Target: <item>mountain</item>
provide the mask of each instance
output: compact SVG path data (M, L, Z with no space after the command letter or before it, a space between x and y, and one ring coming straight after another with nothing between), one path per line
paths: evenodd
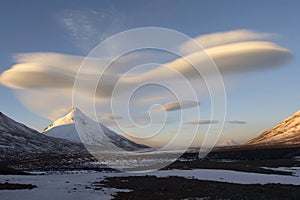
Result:
M116 147L121 148L127 150L137 150L146 148L150 148L148 146L136 143L114 132L103 125L93 120L88 117L81 111L77 108L73 108L68 114L63 117L56 120L47 127L45 128L43 133L48 136L67 139L68 140L79 143L83 143L89 145L97 145L98 149L99 146L105 149L115 149ZM79 137L78 132L81 133Z
M229 139L230 140L226 140L218 144L217 146L221 147L226 146L232 146L241 145L239 143L233 140Z
M300 109L299 111L292 115L288 117L284 120L272 128L264 132L256 138L252 139L245 144L252 145L300 145Z
M55 154L68 154L78 152L83 152L84 148L82 145L62 139L55 138L49 137L38 132L18 122L17 122L0 112L0 158L11 157L17 158L18 155L31 154L47 153L48 154L52 153Z

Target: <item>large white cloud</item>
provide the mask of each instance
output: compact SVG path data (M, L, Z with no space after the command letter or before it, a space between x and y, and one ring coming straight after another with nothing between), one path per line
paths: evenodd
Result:
M145 72L127 75L125 73L137 64L141 64L143 60L144 56L128 56L117 60L105 73L94 91L94 82L100 78L96 75L99 69L104 69L108 58L90 58L85 61L87 65L92 66L79 77L84 84L79 87L83 99L87 101L92 99L95 92L97 99L96 103L103 109L103 114L112 112L108 108L110 104L110 99L116 83L123 86L120 93L124 92L140 83L169 81L176 90L184 93L185 89L179 78L178 74L183 75L187 80L192 81L202 78L195 69L201 72L205 72L210 70L211 64L210 58L214 61L222 74L235 73L272 68L283 64L291 58L291 52L287 49L273 43L264 41L257 41L268 37L272 34L258 33L246 30L238 30L229 32L219 33L215 33L197 37L195 40L205 47L205 51L194 51L193 46L193 41L188 41L178 48L187 55L186 56L160 65ZM73 86L77 71L85 58L81 56L77 56L55 53L31 53L19 54L14 57L17 64L0 74L0 84L22 91L22 102L31 108L44 116L51 118L60 114L71 107L72 100L71 99ZM164 104L165 110L172 110L185 107L181 104L166 104L165 100L170 98L151 91L149 99L139 100L139 102L153 102L153 97L156 103ZM189 60L197 66L191 66ZM49 114L51 110L57 112Z
M205 49L207 49L213 47L220 46L228 44L233 43L248 41L252 41L261 40L269 38L275 34L264 33L260 33L248 30L241 29L243 30L236 30L225 32L220 32L203 35L201 35L188 41L184 43L180 46L180 50L184 53L189 54L199 50L198 44L199 45L200 45Z
M178 73L188 78L198 78L201 73L209 72L211 69L211 62L210 58L212 59L222 74L233 73L248 71L259 70L278 66L283 64L289 60L292 56L291 52L287 49L270 42L252 41L247 42L241 42L223 45L206 49L205 51L199 51L177 59L136 77L130 76L124 81L135 82L139 79L146 80L152 80L170 79L176 77Z

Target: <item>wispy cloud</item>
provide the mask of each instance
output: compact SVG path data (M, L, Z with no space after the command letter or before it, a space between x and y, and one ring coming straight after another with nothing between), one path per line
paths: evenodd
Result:
M124 20L124 16L120 17L118 12L112 7L104 9L84 10L66 10L62 13L58 17L61 22L64 26L70 33L70 34L74 39L78 47L84 51L89 52L93 48L100 42L111 35L120 31L123 25L122 21Z
M124 128L128 128L128 129L140 127L143 127L149 124L149 122L143 121L140 121L136 122L136 124L133 124L133 123L122 126Z
M141 104L150 103L154 103L161 102L161 101L166 99L167 97L168 96L164 96L160 95L162 96L143 97L136 99L135 98L135 102Z
M239 124L240 125L248 123L245 121L241 121L235 120L233 121L228 121L228 123L233 124Z
M164 104L163 104L161 108L157 110L158 112L163 111L172 111L184 109L190 108L194 107L199 106L200 103L195 101L185 100L186 101L177 102L179 101L174 101Z
M121 116L111 114L107 113L108 114L103 114L102 117L102 119L109 120L119 120L124 118Z
M184 123L187 125L199 125L212 124L216 124L220 122L217 120L193 120L195 121L191 121Z

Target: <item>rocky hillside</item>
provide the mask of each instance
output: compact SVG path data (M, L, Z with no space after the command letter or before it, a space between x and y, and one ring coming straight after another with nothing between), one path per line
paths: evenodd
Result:
M251 145L300 145L300 111L299 111L294 114L288 117L278 124L272 128L262 133L262 134L255 138L247 142L246 144Z

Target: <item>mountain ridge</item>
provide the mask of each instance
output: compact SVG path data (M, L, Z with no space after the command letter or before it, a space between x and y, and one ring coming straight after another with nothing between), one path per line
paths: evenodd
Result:
M300 145L300 110L297 111L297 112L289 116L283 120L273 127L265 131L261 134L245 143L247 145Z
M52 128L61 124L70 124L74 122L74 116L70 116L73 114L71 113L77 112L75 111L81 112L80 110L74 107L73 108L69 110L69 111L65 116L61 117L54 121L48 126L43 129L44 132L50 130Z

